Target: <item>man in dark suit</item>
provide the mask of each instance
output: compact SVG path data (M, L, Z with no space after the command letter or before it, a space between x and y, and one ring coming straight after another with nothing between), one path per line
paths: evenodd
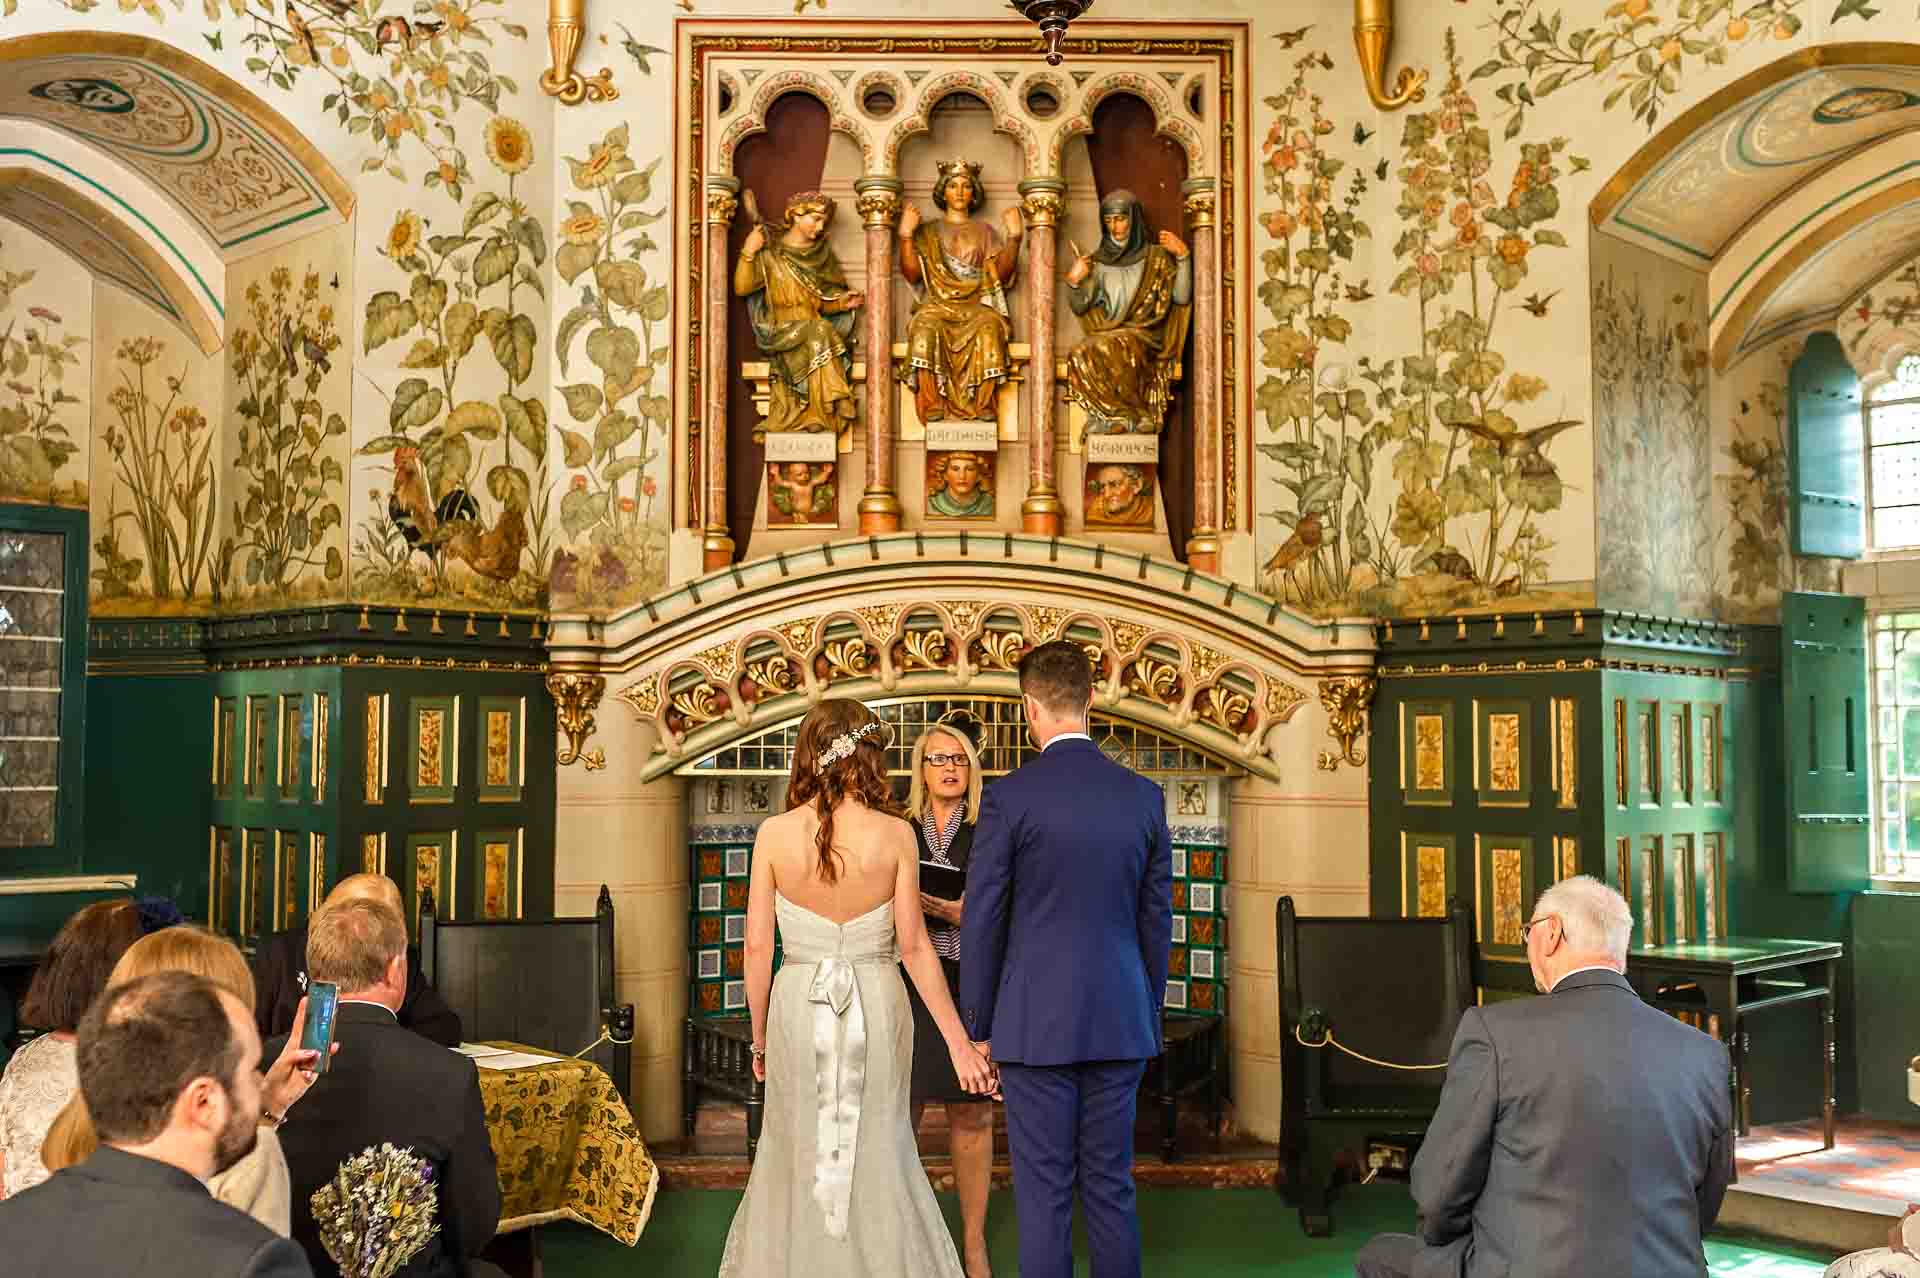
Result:
M253 1149L262 1112L259 1038L243 1004L202 977L169 970L111 988L96 1001L77 1029L77 1064L80 1086L101 1144L91 1158L0 1204L0 1269L13 1278L66 1278L134 1274L147 1278L307 1278L311 1272L298 1248L242 1212L212 1199L203 1182Z
M306 994L308 929L303 927L272 935L259 946L254 963L258 1031L263 1039L286 1037L291 1031L298 1003ZM406 996L396 1015L401 1026L444 1046L457 1046L462 1040L461 1019L427 982L410 952ZM365 873L344 877L328 894L325 905L348 899L364 899L382 902L404 918L405 914L398 888L386 875Z
M1100 1278L1137 1278L1142 1268L1132 1162L1137 1093L1147 1061L1159 1054L1171 935L1171 849L1163 794L1155 784L1106 758L1086 733L1093 671L1079 646L1063 641L1037 646L1020 663L1020 682L1029 729L1042 754L986 790L969 859L962 927L961 1013L971 1036L1000 1068L1020 1230L1020 1272L1027 1278L1071 1278L1073 1193L1078 1186L1095 1274Z
M335 1022L338 1052L278 1133L291 1171L293 1235L321 1278L337 1278L338 1271L320 1243L309 1199L348 1159L384 1142L408 1149L433 1163L438 1194L438 1235L398 1273L409 1278L451 1278L496 1271L472 1260L495 1236L501 1195L475 1067L471 1061L400 1027L394 1014L404 1001L407 976L406 935L401 916L381 902L351 898L326 906L311 919L307 963L313 981L334 983L340 990Z
M1420 1234L1376 1236L1355 1258L1358 1278L1577 1278L1604 1273L1658 1278L1705 1277L1702 1234L1713 1225L1734 1168L1729 1056L1722 1044L1642 1002L1622 976L1633 919L1621 894L1593 877L1578 875L1543 892L1523 935L1539 996L1467 1010L1455 1035L1438 1109L1411 1170Z

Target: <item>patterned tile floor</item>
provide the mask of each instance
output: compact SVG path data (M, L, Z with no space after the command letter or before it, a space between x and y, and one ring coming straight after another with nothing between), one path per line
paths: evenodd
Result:
M1920 1126L1844 1118L1837 1125L1835 1149L1821 1151L1821 1127L1817 1121L1786 1123L1756 1129L1738 1145L1740 1187L1746 1191L1886 1214L1901 1214L1908 1203L1920 1203Z

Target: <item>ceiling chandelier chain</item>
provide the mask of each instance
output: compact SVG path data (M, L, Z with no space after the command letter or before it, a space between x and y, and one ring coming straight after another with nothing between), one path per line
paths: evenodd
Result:
M1049 65L1058 66L1065 60L1062 48L1071 21L1083 15L1093 5L1093 0L1010 0L1010 6L1027 19L1037 24L1046 44L1046 60Z

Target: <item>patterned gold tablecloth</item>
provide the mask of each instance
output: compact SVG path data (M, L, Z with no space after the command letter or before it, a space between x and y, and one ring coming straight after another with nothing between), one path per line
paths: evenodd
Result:
M659 1175L624 1101L605 1072L592 1062L568 1059L514 1070L479 1069L478 1076L502 1192L500 1234L562 1219L590 1226L629 1246L635 1244L651 1213ZM538 1049L502 1042L490 1046L547 1055Z

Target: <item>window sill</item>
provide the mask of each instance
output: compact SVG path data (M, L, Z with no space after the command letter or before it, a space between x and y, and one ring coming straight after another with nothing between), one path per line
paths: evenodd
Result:
M1895 878L1875 875L1870 877L1869 891L1878 892L1920 895L1920 876Z

